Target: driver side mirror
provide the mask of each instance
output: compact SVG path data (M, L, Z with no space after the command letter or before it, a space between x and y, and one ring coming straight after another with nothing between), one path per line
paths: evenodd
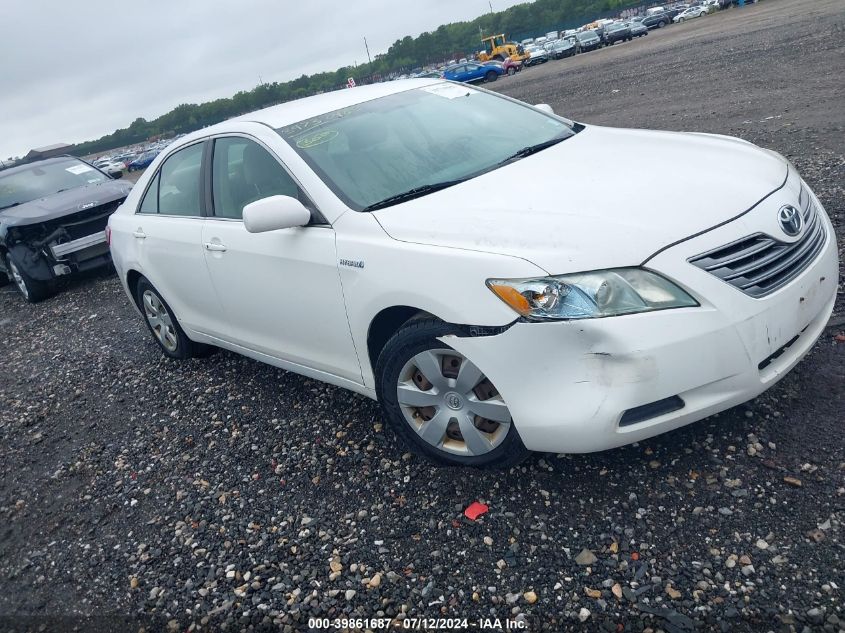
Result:
M123 171L121 170L109 170L111 171L107 172L110 177L114 179L119 179L123 177Z
M290 196L276 195L255 201L246 205L243 210L243 219L246 230L251 233L259 233L302 226L308 225L311 218L311 212L298 200Z

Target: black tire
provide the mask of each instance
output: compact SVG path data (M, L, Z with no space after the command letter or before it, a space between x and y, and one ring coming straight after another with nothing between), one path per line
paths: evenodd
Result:
M515 75L517 71L515 67L512 66L508 68L507 73L510 77L511 76Z
M666 26L666 22L662 21L660 21L657 26L659 27L657 28L664 28L662 27Z
M175 316L169 305L149 281L145 278L141 277L138 282L135 291L135 300L144 317L144 321L153 338L163 353L168 357L181 360L192 358L205 357L217 350L212 346L195 342L188 338ZM144 295L149 292L153 294L158 300L166 312L173 327L176 341L174 349L168 349L161 340L147 317L144 304Z
M435 319L420 319L408 322L387 342L380 354L376 366L377 394L390 426L413 452L439 464L457 466L507 468L524 460L531 453L524 446L514 423L510 424L507 434L498 446L481 455L463 456L444 451L423 440L406 419L398 402L397 389L401 371L407 362L422 352L449 347L437 339L445 335L454 333L455 327Z
M9 277L23 298L30 303L37 303L51 296L54 292L54 288L52 283L33 279L15 260L10 253L6 253L6 267L9 272Z
M485 75L485 81L488 82L492 82L496 81L498 77L498 73L494 71L490 70L492 71L488 71Z

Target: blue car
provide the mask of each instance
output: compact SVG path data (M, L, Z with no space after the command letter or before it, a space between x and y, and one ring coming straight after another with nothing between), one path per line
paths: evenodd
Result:
M445 69L444 74L444 78L449 80L461 82L469 82L484 81L489 82L494 81L505 72L503 67L488 65L472 62L467 62L454 65Z
M160 152L159 150L152 150L143 153L128 164L128 171L141 170L150 165Z

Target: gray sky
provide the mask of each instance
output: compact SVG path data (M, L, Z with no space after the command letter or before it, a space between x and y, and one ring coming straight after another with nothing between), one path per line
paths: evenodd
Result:
M3 49L0 65L0 158L25 154L29 149L59 142L73 143L94 139L127 125L139 116L151 120L181 103L198 103L255 87L260 77L264 82L282 81L367 60L362 37L366 35L372 56L385 51L396 39L434 29L441 24L470 19L490 10L487 0L427 0L423 1L349 0L298 1L284 0L90 0L71 2L64 0L3 0L0 9L0 40ZM525 0L492 0L494 10L501 10Z

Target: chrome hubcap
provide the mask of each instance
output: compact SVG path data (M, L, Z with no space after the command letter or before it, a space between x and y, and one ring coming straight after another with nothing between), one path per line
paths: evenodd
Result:
M27 298L29 298L29 294L24 280L19 270L14 262L8 257L7 261L10 273L14 282L21 293Z
M166 308L158 296L150 290L146 290L142 295L144 313L153 333L156 338L167 351L172 352L176 351L178 344L178 340L175 327L171 318Z
M482 455L493 450L503 442L509 431L512 420L507 406L494 386L475 365L456 351L449 349L422 351L407 362L400 373L397 388L397 399L406 421L428 444L449 453L466 456Z

